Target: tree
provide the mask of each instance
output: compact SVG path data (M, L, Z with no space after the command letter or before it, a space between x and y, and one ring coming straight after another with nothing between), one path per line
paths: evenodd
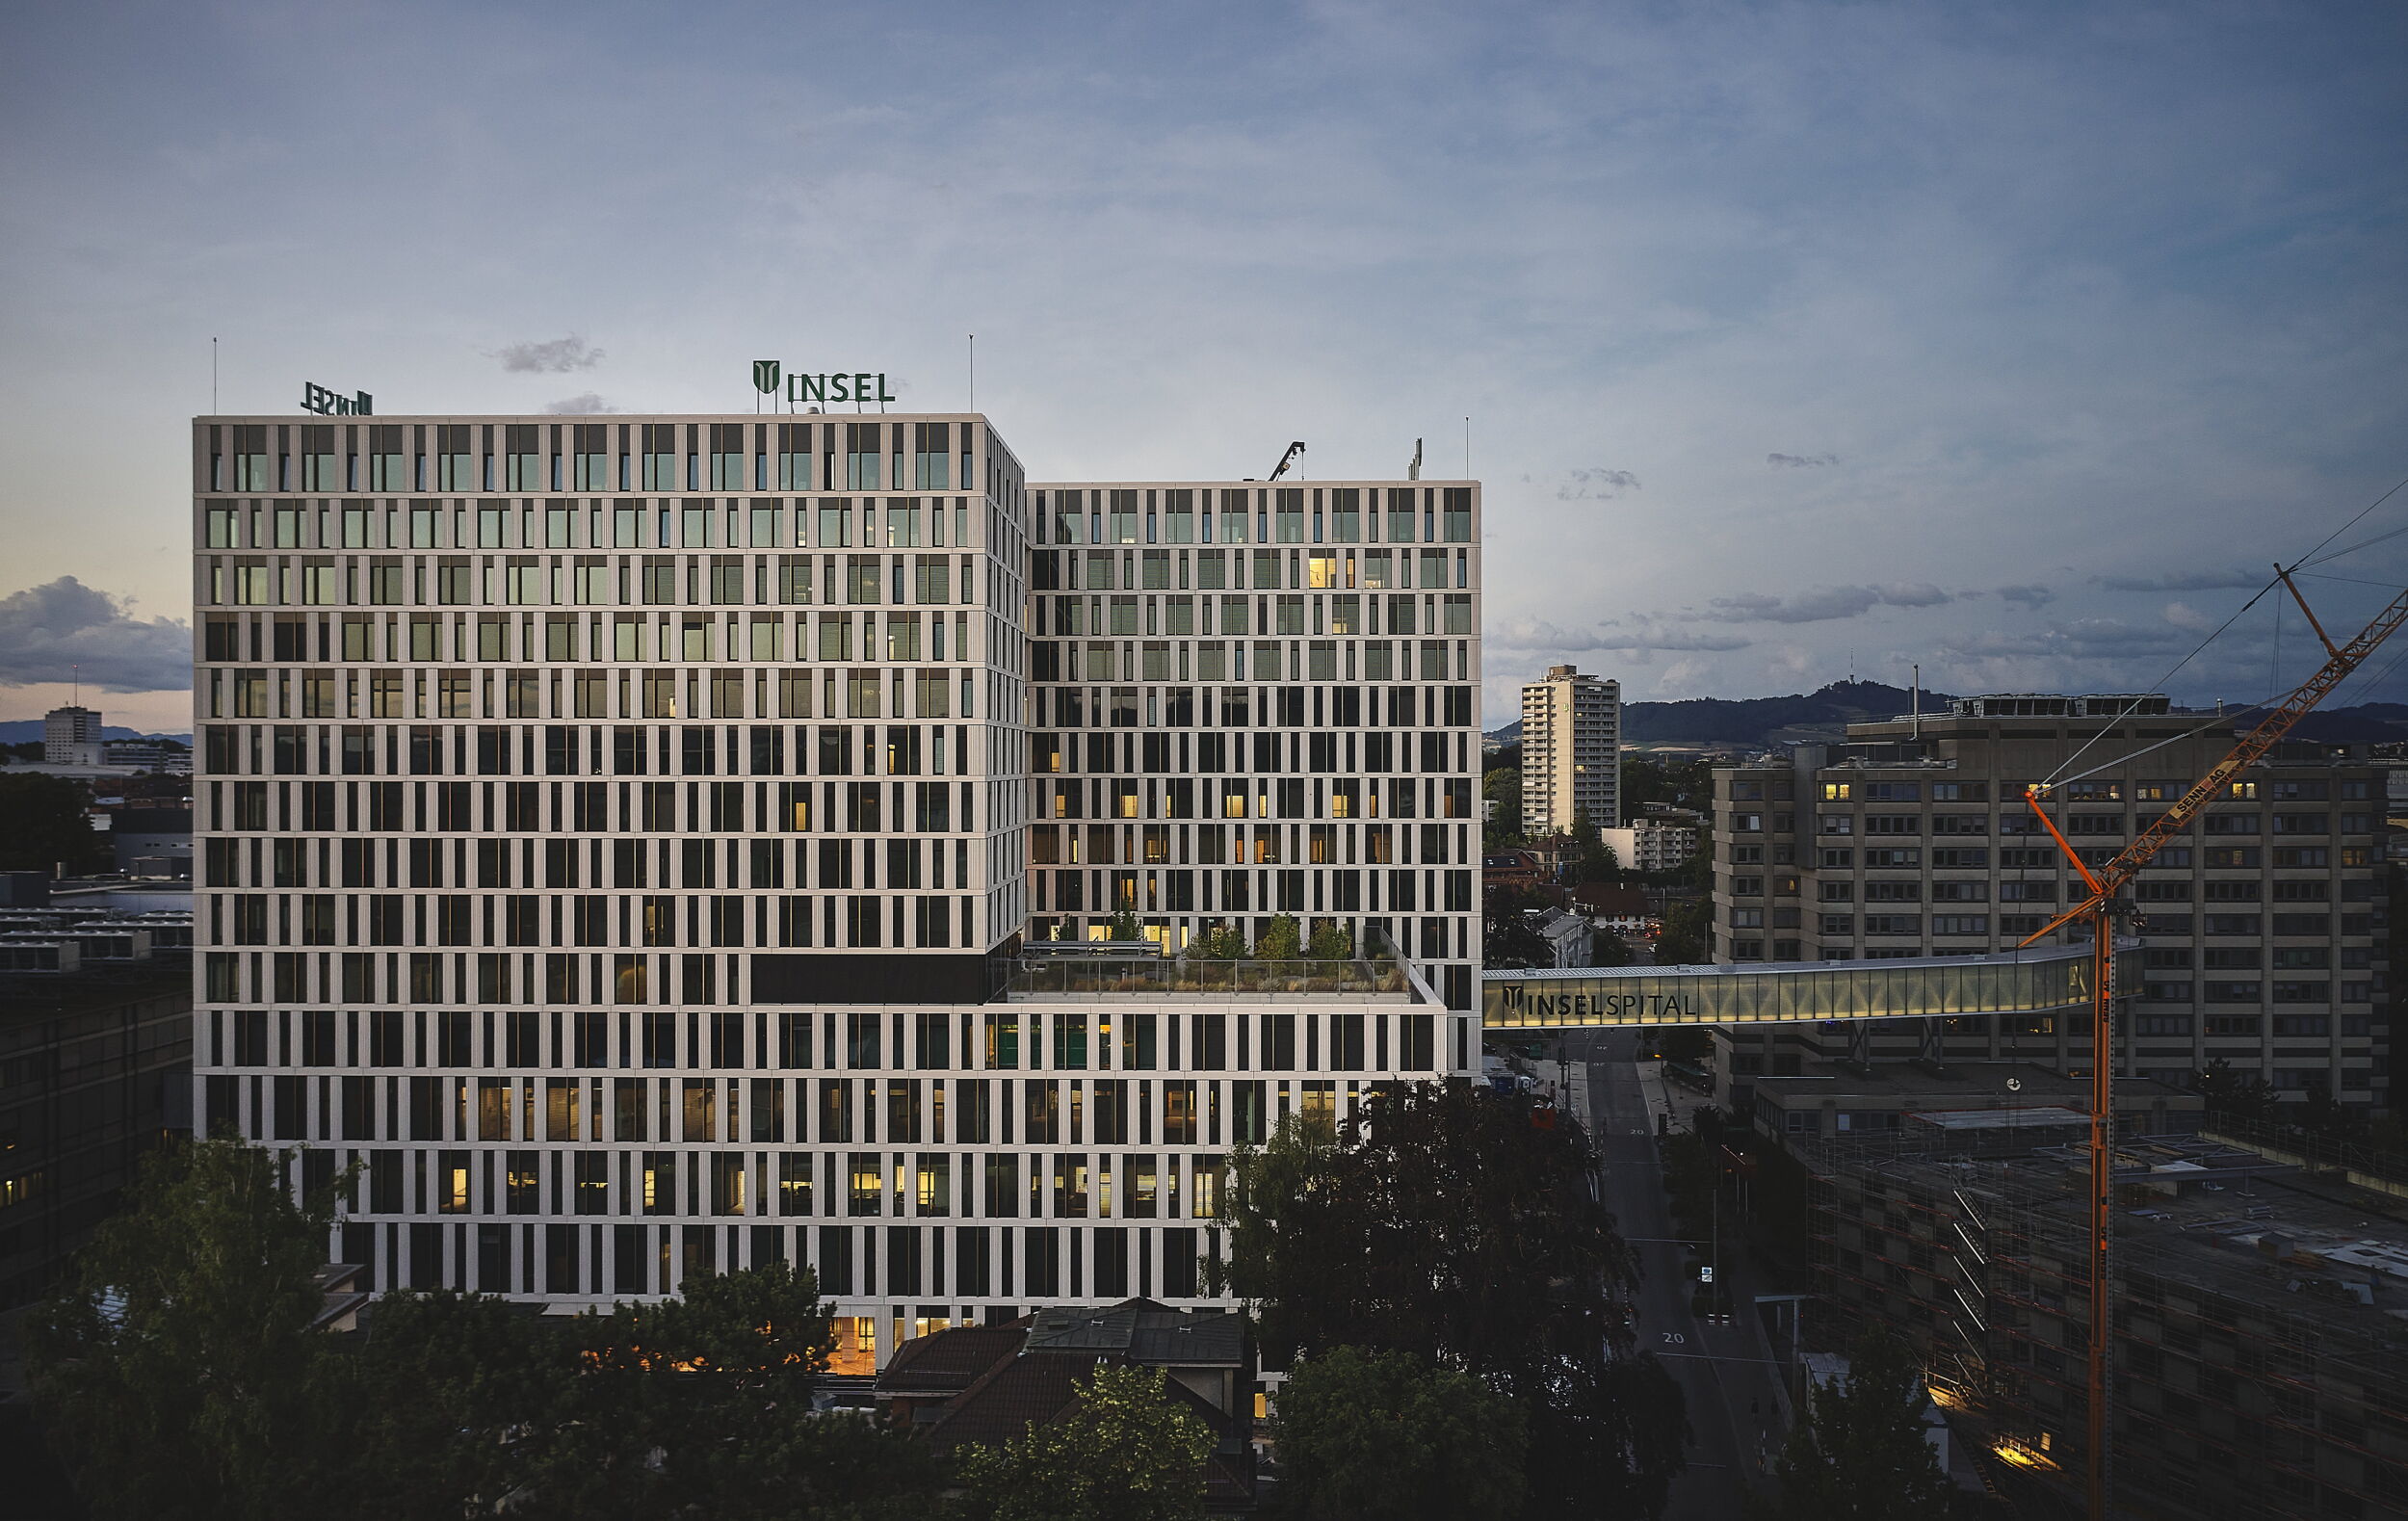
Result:
M1108 938L1116 941L1138 941L1145 938L1142 925L1134 912L1125 908L1112 913L1109 924Z
M1519 1409L1468 1372L1426 1363L1404 1351L1371 1352L1341 1346L1299 1362L1280 1391L1273 1429L1278 1454L1281 1504L1290 1514L1321 1521L1496 1521L1518 1514L1526 1492L1521 1471L1529 1440Z
M158 1152L120 1215L104 1223L69 1284L33 1317L28 1347L41 1406L93 1516L243 1521L343 1515L380 1521L505 1512L527 1521L706 1513L738 1521L922 1516L936 1503L941 1480L926 1447L862 1420L813 1416L810 1392L831 1346L830 1325L811 1278L780 1264L687 1281L684 1297L574 1319L546 1319L494 1296L393 1291L376 1301L359 1335L314 1332L333 1198L352 1178L297 1206L285 1182L291 1159L226 1139Z
M1616 932L1610 930L1599 929L1593 931L1591 938L1591 964L1600 967L1627 966L1633 963L1633 953L1627 942Z
M1553 967L1553 951L1520 909L1507 907L1501 910L1492 902L1483 920L1483 966L1492 969Z
M969 1448L959 1469L975 1514L996 1521L1177 1521L1203 1515L1204 1467L1217 1438L1206 1422L1168 1396L1165 1374L1160 1370L1100 1366L1079 1389L1078 1402L1070 1413L1044 1426L1031 1424L1022 1436L998 1448Z
M1224 921L1216 920L1201 928L1192 940L1186 954L1196 959L1234 961L1243 957L1245 948L1243 936L1237 929Z
M1496 804L1494 818L1486 823L1483 829L1483 846L1488 849L1504 849L1520 845L1525 839L1522 817L1523 784L1518 763L1505 764L1502 763L1482 773L1481 798Z
M1712 808L1713 763L1706 758L1673 759L1626 752L1620 763L1620 804L1625 818L1637 817L1650 802L1706 812Z
M2316 1081L2325 1075L2317 1074L2311 1082L2297 1115L2298 1127L2320 1137L2346 1141L2364 1141L2369 1138L2370 1128L2365 1114L2336 1099L2328 1081Z
M349 1432L349 1508L363 1521L408 1521L414 1517L488 1510L504 1496L556 1493L563 1445L551 1436L574 1421L578 1384L573 1344L560 1329L496 1297L453 1292L396 1290L376 1303L351 1378L356 1424Z
M1225 1282L1258 1313L1266 1357L1274 1364L1345 1347L1399 1351L1466 1370L1519 1405L1530 1431L1529 1512L1617 1517L1658 1508L1680 1460L1686 1428L1679 1390L1654 1358L1637 1353L1615 1307L1636 1279L1636 1261L1588 1186L1595 1156L1578 1129L1535 1129L1528 1107L1462 1088L1408 1085L1383 1090L1331 1134L1287 1121L1264 1148L1240 1153L1222 1217L1230 1232Z
M1922 1414L1926 1399L1923 1368L1910 1347L1878 1324L1856 1343L1848 1376L1811 1387L1801 1419L1793 1428L1772 1470L1776 1489L1755 1506L1766 1521L1920 1521L1949 1512L1952 1486L1924 1434Z
M347 1477L364 1495L358 1513L395 1518L489 1512L506 1498L510 1515L644 1519L692 1511L745 1521L924 1514L938 1493L939 1474L926 1447L861 1418L815 1416L810 1395L834 1341L811 1273L776 1262L721 1275L689 1275L682 1296L563 1321L542 1321L493 1296L397 1293L378 1304L353 1388L370 1429Z
M1354 953L1351 933L1345 923L1339 920L1323 918L1314 920L1304 954L1308 958L1320 960L1342 960L1351 958Z
M109 1518L305 1517L333 1513L324 1466L333 1460L321 1338L309 1329L325 1299L314 1275L325 1260L333 1192L296 1204L281 1176L291 1158L225 1139L160 1148L146 1159L124 1212L103 1221L63 1290L34 1312L27 1329L30 1372L54 1440L92 1515Z
M1303 954L1301 928L1295 915L1282 913L1269 919L1256 938L1253 948L1255 957L1263 959L1295 959Z
M1617 880L1620 875L1618 860L1611 847L1603 841L1600 828L1586 807L1576 810L1572 832L1573 848L1563 875L1567 885L1601 884Z
M2280 1106L2279 1092L2270 1083L2256 1074L2238 1071L2222 1056L2212 1059L2206 1067L2194 1075L2193 1086L2207 1100L2210 1110L2248 1120L2265 1120L2275 1118Z
M1661 965L1704 964L1711 961L1712 904L1703 898L1675 904L1666 912L1656 951L1656 962Z
M49 872L63 866L69 875L98 869L104 854L85 814L90 802L89 791L79 782L39 773L0 774L0 869Z

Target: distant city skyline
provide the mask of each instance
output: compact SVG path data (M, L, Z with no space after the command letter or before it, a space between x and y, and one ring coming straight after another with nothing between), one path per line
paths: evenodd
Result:
M902 410L969 404L968 334L978 333L977 405L1031 452L1083 478L1261 476L1300 437L1306 481L1465 469L1486 485L1491 713L1552 663L1618 678L1629 701L1806 692L1847 675L1962 691L2149 688L2286 561L2408 474L2397 375L2408 339L2391 222L2408 188L2395 149L2408 118L2392 74L2408 24L2388 6L2024 7L2004 14L1808 4L1641 15L1548 8L895 10L828 30L781 8L704 4L667 27L556 6L491 14L442 3L356 15L138 4L12 17L13 89L0 93L0 332L11 576L0 582L0 717L35 717L67 698L67 669L129 725L182 729L190 594L180 537L189 417L217 409L295 411L306 383L373 394L378 411L750 408L750 363L886 374ZM2313 642L2269 599L2167 689L2181 701L2248 700L2301 675ZM2309 581L2342 624L2380 602L2379 587ZM2331 568L2396 586L2408 539ZM2408 695L2408 674L2370 669L2336 701Z

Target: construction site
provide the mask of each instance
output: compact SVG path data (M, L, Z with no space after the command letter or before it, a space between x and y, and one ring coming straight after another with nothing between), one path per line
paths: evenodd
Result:
M2109 1278L2110 1474L2116 1514L2154 1518L2388 1518L2408 1516L2408 1201L2201 1134L2121 1139L2113 1162L2115 1248ZM1789 1138L1788 1148L1809 1171L1809 1263L1817 1293L1849 1319L1877 1321L1916 1340L1927 1359L1931 1392L1962 1438L1988 1452L1990 1481L2023 1517L2076 1517L2087 1511L2091 1252L2087 1145L2048 1142L2087 1119L2028 1109L1919 1113L1898 1135L1863 1139Z

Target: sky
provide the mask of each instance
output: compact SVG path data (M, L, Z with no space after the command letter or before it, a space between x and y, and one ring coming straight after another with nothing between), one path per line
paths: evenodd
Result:
M2395 4L1506 4L798 5L97 4L8 7L0 46L0 719L39 715L80 666L84 696L136 728L189 726L188 417L210 411L213 337L222 411L296 413L303 381L373 392L379 411L749 410L749 361L887 374L903 409L963 407L976 333L976 399L1036 479L1262 477L1300 438L1305 480L1400 475L1419 441L1429 475L1484 481L1488 721L1510 718L1517 685L1557 661L1620 678L1627 699L1770 695L1855 676L1957 692L2170 690L2179 700L2256 699L2306 677L2314 649L2297 612L2267 596L2199 649L2284 564L2408 527L2408 490L2343 525L2408 476L2407 13ZM2300 583L2328 623L2355 628L2408 581L2407 535L2326 562ZM2376 663L2333 700L2408 700L2408 667Z

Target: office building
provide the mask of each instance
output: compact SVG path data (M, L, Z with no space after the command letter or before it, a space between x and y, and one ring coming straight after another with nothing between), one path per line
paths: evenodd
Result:
M1581 674L1573 665L1551 667L1544 679L1522 688L1522 726L1523 830L1530 836L1571 833L1582 812L1599 829L1615 828L1622 823L1619 797L1619 682Z
M104 764L103 717L100 712L74 705L49 710L44 719L44 762L51 765L96 766Z
M2085 744L2084 778L2059 787L2051 813L2091 865L2110 859L2232 746L2233 723L2171 710L2163 697L2020 695L1957 699L1946 714L1849 725L1844 745L1797 747L1785 763L1716 769L1714 957L1731 962L1950 957L2009 950L2081 898L2081 881L2024 800L2027 786L2052 776ZM2353 1106L2383 1108L2389 1101L2384 1009L2385 902L2377 880L2383 775L2375 767L2292 742L2241 774L2179 841L2160 850L2133 884L2139 978L2116 1057L2119 1072L2181 1083L2218 1059L2297 1098L2317 1088ZM2088 1025L2041 1015L1972 1015L1936 1021L1717 1034L1719 1099L1744 1112L1753 1076L1797 1072L1802 1062L1873 1056L2034 1062L2083 1072L2091 1059ZM2053 937L2064 943L2089 931L2071 925Z
M1477 920L1470 881L1479 684L1477 487L1422 483L1036 485L982 416L207 420L196 423L197 845L203 962L196 1042L205 1113L261 1140L365 1157L368 1183L331 1255L369 1265L374 1282L481 1287L565 1308L674 1290L685 1274L781 1257L816 1268L846 1337L839 1365L863 1371L910 1334L1054 1302L1139 1296L1195 1305L1226 1154L1296 1110L1343 1113L1374 1083L1469 1070ZM1201 956L1282 939L1288 915L1305 948L1271 963Z

